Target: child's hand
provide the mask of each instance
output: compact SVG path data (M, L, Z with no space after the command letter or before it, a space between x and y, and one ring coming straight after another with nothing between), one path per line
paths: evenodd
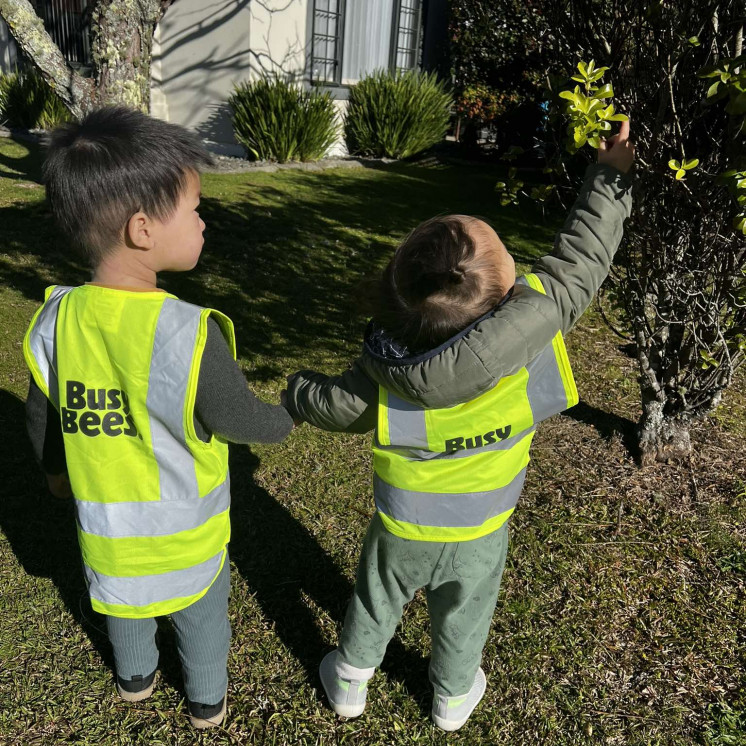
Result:
M598 152L598 163L612 166L625 173L629 172L634 160L635 146L629 141L630 127L629 120L622 122L619 134L606 140L601 140Z
M290 412L287 401L287 389L283 389L281 392L281 405L286 408ZM303 420L293 418L294 429L298 427L303 424ZM287 377L288 382L291 377Z
M73 497L69 479L67 473L55 475L46 474L46 477L49 490L53 497L61 499L67 499Z

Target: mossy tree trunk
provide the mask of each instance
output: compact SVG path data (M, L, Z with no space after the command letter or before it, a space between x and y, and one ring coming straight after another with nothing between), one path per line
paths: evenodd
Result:
M62 53L47 32L29 0L0 0L0 14L23 53L32 62L74 115L80 117L93 108L106 104L121 103L148 111L150 103L150 76L153 35L157 23L173 0L101 0L94 5L91 21L93 68L92 77L83 77L68 65Z

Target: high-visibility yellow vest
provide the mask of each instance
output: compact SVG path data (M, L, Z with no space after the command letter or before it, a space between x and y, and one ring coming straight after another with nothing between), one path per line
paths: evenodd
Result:
M227 444L214 436L207 443L199 439L194 429L194 408L200 364L207 336L207 319L214 316L235 356L234 328L228 318L216 311L195 306L161 291L137 292L87 285L79 287L54 287L47 289L45 302L33 318L24 341L24 355L36 383L60 412L68 473L76 503L79 541L93 609L118 617L143 618L172 613L189 606L205 594L224 565L230 532L229 514L230 496Z
M578 403L578 395L562 335L558 333L544 351L514 375L504 377L492 389L470 401L450 408L426 409L405 401L379 386L378 420L374 440L374 494L377 510L385 526L390 532L403 538L426 541L451 542L473 540L497 530L512 514L521 492L529 459L529 449L537 423ZM517 281L545 293L537 275L529 274Z

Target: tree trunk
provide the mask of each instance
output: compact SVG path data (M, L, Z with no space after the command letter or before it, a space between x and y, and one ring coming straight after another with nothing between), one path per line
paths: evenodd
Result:
M96 87L96 105L121 103L148 112L150 104L150 78L153 34L156 26L165 8L161 0L102 0L96 5L92 18L92 52L94 64Z
M668 462L688 459L691 453L690 428L691 420L665 414L663 404L655 399L647 398L643 390L643 415L640 422L640 448L641 462L643 466L650 465L656 462Z
M26 57L34 63L50 86L57 93L73 115L79 118L95 107L108 104L121 103L148 111L150 100L150 76L153 34L157 23L173 0L100 0L93 11L91 23L92 33L93 78L84 78L68 65L59 49L44 28L43 23L28 0L0 0L0 15L6 22L14 38Z

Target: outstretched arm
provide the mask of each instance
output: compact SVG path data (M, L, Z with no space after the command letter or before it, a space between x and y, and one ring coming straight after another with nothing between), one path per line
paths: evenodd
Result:
M321 429L338 432L363 433L375 429L377 413L378 387L363 371L357 360L346 372L338 376L329 376L311 371L301 371L288 377L287 402L288 409L295 420L303 420Z
M624 222L631 210L630 180L628 174L634 159L634 147L629 140L629 121L623 122L619 135L602 142L598 154L598 163L589 167L577 198L563 227L557 235L553 252L536 262L532 271L539 275L547 294L556 301L560 313L562 333L569 331L589 305L609 271L615 253L621 242Z

